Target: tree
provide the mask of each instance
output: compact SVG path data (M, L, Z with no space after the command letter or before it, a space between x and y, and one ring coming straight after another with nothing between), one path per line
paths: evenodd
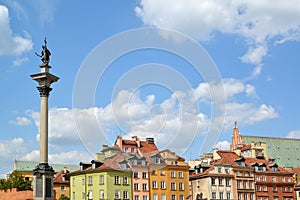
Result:
M63 195L61 196L60 196L59 200L70 200L70 198L66 197L68 196Z
M18 188L16 189L20 191L25 190L32 190L31 181L27 180L25 180L24 176L20 173L15 171L10 174L8 179L1 179L0 182L0 188L1 190L5 190L13 188Z

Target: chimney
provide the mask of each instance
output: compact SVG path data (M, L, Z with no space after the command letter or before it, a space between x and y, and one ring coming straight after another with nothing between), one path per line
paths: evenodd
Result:
M154 144L154 138L146 138L146 142L149 144Z
M67 174L67 167L64 167L63 172L64 170L64 174Z
M138 137L136 136L132 136L132 139L136 142L138 149L140 146L140 141Z

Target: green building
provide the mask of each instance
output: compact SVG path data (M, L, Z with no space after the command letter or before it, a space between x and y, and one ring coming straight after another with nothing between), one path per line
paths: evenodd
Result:
M90 163L80 163L80 167L81 169L70 174L70 194L71 200L77 200L86 199L84 200L95 199L105 200L114 199L132 199L132 171L125 167L123 168L119 167L123 164L118 165L121 160L117 155L111 159L106 161L106 163L101 162L97 161L93 161Z

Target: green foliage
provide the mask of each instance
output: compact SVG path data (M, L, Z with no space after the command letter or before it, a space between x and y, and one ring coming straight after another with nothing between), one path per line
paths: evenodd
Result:
M69 200L71 199L66 196L62 195L63 196L60 196L59 200Z
M32 190L31 183L31 181L27 180L25 180L24 176L18 172L14 171L9 175L9 179L8 180L4 179L1 179L0 182L0 190L5 190L13 188L18 188L16 189L20 191L25 190Z

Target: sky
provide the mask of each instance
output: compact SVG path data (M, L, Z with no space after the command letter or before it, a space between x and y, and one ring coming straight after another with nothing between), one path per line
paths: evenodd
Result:
M46 36L47 46L51 53L50 62L51 68L49 72L61 78L52 87L49 98L49 163L77 164L81 161L89 161L95 158L95 153L100 152L103 144L112 145L118 135L128 138L135 135L141 138L154 137L159 150L170 149L188 160L197 158L200 154L209 152L214 148L229 149L233 127L236 120L241 134L248 135L300 139L300 96L298 91L300 70L300 0L247 0L243 1L191 0L139 0L133 1L125 0L82 1L0 0L0 90L2 91L0 109L0 175L12 172L14 160L39 161L39 119L40 99L37 84L29 75L40 72L40 59L34 52L40 53Z

